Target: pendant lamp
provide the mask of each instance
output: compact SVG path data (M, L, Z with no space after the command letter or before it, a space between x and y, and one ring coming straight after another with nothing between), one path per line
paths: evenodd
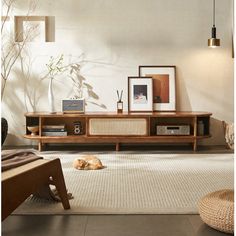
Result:
M208 46L212 48L214 48L218 46L220 46L220 39L218 39L216 38L216 34L215 19L215 0L213 0L213 24L212 31L212 35L210 39L208 39Z

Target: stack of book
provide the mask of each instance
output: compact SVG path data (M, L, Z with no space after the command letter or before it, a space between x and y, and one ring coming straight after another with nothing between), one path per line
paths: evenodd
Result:
M60 124L62 125L43 125L42 128L42 135L45 136L67 136L67 131L65 127L65 124Z

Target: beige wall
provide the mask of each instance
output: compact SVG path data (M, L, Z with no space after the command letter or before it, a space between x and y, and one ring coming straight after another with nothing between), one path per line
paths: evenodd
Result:
M30 142L23 140L21 136L24 132L24 112L33 110L40 111L48 111L47 93L48 79L40 79L46 72L45 65L48 61L50 56L56 56L64 53L65 63L80 61L79 56L83 53L87 63L83 63L82 74L93 87L95 92L99 95L99 102L105 104L108 111L114 111L116 107L116 89L124 89L124 99L125 109L127 109L127 76L138 75L138 65L177 65L177 111L205 111L213 113L212 125L211 130L213 137L203 144L224 144L221 120L232 122L234 118L233 93L233 64L231 43L232 37L232 0L216 1L216 18L217 34L221 41L221 47L214 49L207 48L207 40L210 36L210 32L212 25L212 0L206 0L119 0L59 0L55 1L47 0L39 2L34 15L50 15L55 16L56 24L56 43L42 43L37 42L28 44L28 55L26 65L31 60L30 73L30 80L23 76L20 68L15 68L7 85L2 105L2 114L9 120L10 132L6 144L10 145L29 144ZM71 81L65 76L60 76L54 82L54 91L56 95L56 108L60 111L60 100L71 95L73 91ZM98 106L88 105L86 111L106 111ZM14 14L21 14L25 7L21 4L20 9Z

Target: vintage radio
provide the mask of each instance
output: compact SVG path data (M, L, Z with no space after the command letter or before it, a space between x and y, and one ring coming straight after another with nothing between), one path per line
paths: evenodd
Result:
M159 135L190 135L190 125L157 125L156 128L156 134Z
M62 100L62 112L65 113L84 113L85 111L85 100L83 99L66 99Z

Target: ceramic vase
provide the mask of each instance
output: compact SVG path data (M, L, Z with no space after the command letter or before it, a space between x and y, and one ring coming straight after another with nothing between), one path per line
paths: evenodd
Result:
M52 81L53 83L53 78L51 77L49 81L48 94L49 110L50 113L55 113L54 100L53 89L53 85Z

